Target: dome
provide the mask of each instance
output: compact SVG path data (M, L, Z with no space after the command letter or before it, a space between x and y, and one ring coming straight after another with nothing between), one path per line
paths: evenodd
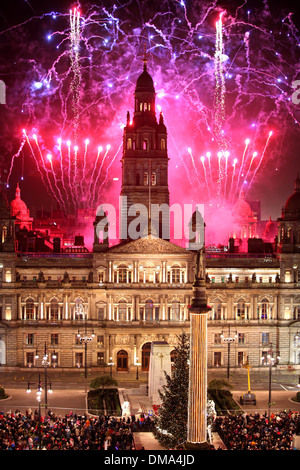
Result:
M278 233L278 227L276 222L272 221L271 216L270 217L267 223L266 224L263 235L263 237L265 240L273 242L275 237Z
M234 207L233 211L233 215L235 219L235 220L248 221L249 219L253 219L253 213L251 208L248 202L245 200L243 191L240 195L240 196L237 202Z
M300 180L298 175L297 178L295 182L295 189L294 193L290 196L286 202L284 209L283 218L286 219L291 219L295 220L300 219Z
M144 69L141 75L138 77L136 87L136 92L155 92L153 80L147 70L146 64L145 63L144 68Z
M16 192L15 194L15 198L10 204L11 214L12 216L16 216L17 218L21 218L25 216L27 217L28 215L28 209L25 203L21 198L20 195L20 191L19 184L17 184Z

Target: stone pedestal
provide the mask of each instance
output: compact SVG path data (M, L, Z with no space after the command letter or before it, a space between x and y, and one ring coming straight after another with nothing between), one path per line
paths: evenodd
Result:
M173 348L167 342L163 341L151 342L150 364L149 371L149 379L148 384L149 390L148 394L150 399L154 405L160 405L161 401L158 390L162 389L162 386L166 384L165 372L169 375L171 375L171 361L170 354Z

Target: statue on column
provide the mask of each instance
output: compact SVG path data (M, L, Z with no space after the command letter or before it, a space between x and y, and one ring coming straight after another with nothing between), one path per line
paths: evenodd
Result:
M196 279L205 279L204 267L203 258L203 254L204 248L202 247L197 253L196 270L195 275Z

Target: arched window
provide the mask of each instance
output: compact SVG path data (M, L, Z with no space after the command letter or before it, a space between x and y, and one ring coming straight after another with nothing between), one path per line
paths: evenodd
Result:
M180 303L178 300L174 300L172 303L171 307L171 311L170 320L173 321L180 321Z
M260 318L262 319L266 319L268 318L269 310L269 300L264 298L261 302L261 313Z
M129 268L128 270L128 266L124 264L120 264L116 270L114 272L114 282L117 283L126 283L131 282L132 277L131 279L132 272Z
M145 303L145 320L148 321L153 321L153 313L154 309L153 302L151 299L147 299Z
M126 321L127 319L127 302L124 300L120 300L118 304L118 321Z
M149 369L150 359L151 347L151 343L145 343L142 348L142 370L144 371L148 371Z
M162 138L161 141L161 150L165 150L166 148L166 142L164 138Z
M156 173L154 172L152 172L151 177L151 184L152 186L156 186Z
M294 308L294 320L300 320L300 305L296 305Z
M7 227L5 226L3 226L2 231L2 243L4 243L6 239L7 235Z
M77 298L75 301L74 313L75 315L75 320L83 320L85 316L85 310L82 299L81 298Z
M120 371L127 371L128 369L128 353L124 350L122 350L117 353L117 370Z
M132 149L132 140L133 139L129 138L127 140L127 148L128 150Z
M213 308L213 319L216 320L221 320L222 318L222 306L221 302L217 299L214 303Z
M59 305L57 299L52 299L50 303L50 320L55 321L59 319Z
M34 301L32 298L28 298L26 301L25 306L25 318L28 320L33 320L34 318L34 314L35 310Z
M147 186L149 183L148 176L148 172L144 172L144 186Z
M171 283L179 283L181 282L181 278L180 273L181 270L179 265L173 265L169 271L168 272L168 282Z
M245 306L245 302L243 300L239 300L237 304L237 310L236 308L237 315L237 319L240 320L244 320L245 318L246 309Z
M144 139L143 142L143 150L149 150L149 143L148 139Z

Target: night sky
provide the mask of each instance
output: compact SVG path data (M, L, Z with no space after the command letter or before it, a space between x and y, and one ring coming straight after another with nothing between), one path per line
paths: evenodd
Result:
M145 43L148 55L148 69L154 80L156 91L157 117L162 110L168 132L169 180L171 202L200 203L215 201L219 196L226 210L236 201L228 194L238 194L243 188L247 199L262 201L262 218L278 218L288 196L293 192L294 182L299 166L299 138L300 104L292 103L293 82L300 79L299 60L300 50L299 15L294 2L254 1L146 1L102 2L30 1L12 0L6 6L0 5L0 79L6 83L6 105L0 105L0 155L2 163L2 182L6 184L9 199L13 199L16 182L20 182L22 196L31 211L45 207L62 207L67 213L75 207L88 208L92 199L95 207L99 202L116 201L120 193L122 128L125 124L127 111L133 112L133 96L136 80L142 70L142 59ZM222 11L222 76L216 76L216 24ZM80 7L80 27L71 29L70 8ZM221 173L217 155L220 150L228 149L229 158L221 160ZM218 118L221 122L222 134L216 136L215 127ZM254 150L259 154L247 173ZM71 168L68 159L68 139L71 143ZM222 88L217 89L217 79L224 80ZM273 134L263 153L270 130ZM79 36L79 48L71 42ZM97 159L99 145L104 148ZM62 138L61 153L57 143ZM38 147L32 135L38 136ZM250 142L245 152L245 139ZM24 128L31 147L24 137ZM254 170L262 155L261 164ZM209 162L212 172L209 180ZM211 152L210 161L206 152Z

